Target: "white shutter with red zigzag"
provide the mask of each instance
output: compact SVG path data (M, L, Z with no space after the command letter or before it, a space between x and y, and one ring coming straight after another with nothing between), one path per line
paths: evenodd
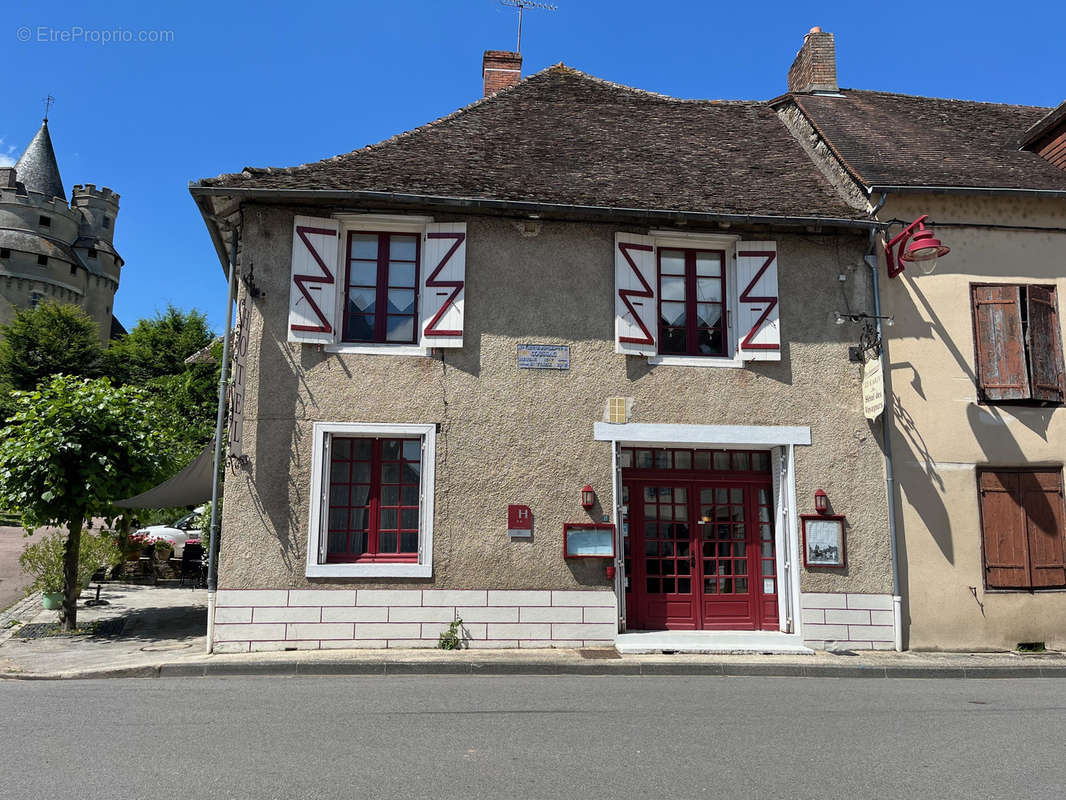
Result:
M737 281L738 299L736 332L739 339L739 356L743 361L776 361L781 359L781 339L780 332L777 247L776 242L741 241L737 243Z
M465 295L466 223L431 223L426 225L422 243L421 284L421 347L462 348L463 342Z
M294 222L291 269L290 300L287 337L289 342L318 343L330 343L336 340L335 327L339 222L333 219L296 216Z
M654 356L657 351L658 315L657 300L657 268L653 237L616 232L614 253L615 267L615 328L616 352L634 355Z

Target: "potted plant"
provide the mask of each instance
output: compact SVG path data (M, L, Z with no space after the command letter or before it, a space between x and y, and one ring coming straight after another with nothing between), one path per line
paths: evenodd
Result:
M57 611L62 605L64 582L64 558L65 536L60 533L54 533L38 542L27 546L19 557L19 564L23 571L35 579L27 589L27 594L37 591L41 592L44 609ZM87 586L95 572L102 567L111 566L121 560L121 553L109 537L103 536L86 535L82 540L78 562L78 586Z
M25 593L41 592L44 609L57 610L62 607L64 580L63 557L64 551L64 537L58 533L47 537L36 543L26 546L18 559L22 571L35 578Z

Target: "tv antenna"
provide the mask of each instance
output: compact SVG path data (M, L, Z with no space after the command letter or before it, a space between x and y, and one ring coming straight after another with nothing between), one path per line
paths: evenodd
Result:
M50 109L55 102L55 97L49 94L43 100L45 107L45 111L43 121L47 123Z
M536 8L555 12L558 8L554 5L538 2L531 0L500 0L500 4L518 9L518 31L516 52L521 53L521 40L523 13L526 8Z

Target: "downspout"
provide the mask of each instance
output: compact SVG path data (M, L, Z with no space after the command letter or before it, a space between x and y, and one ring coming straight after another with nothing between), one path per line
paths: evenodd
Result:
M238 233L235 227L231 236L231 247L228 294L218 395L213 466L211 512L207 585L208 593L208 617L206 649L207 654L213 653L214 616L216 599L220 520L219 511L220 470L222 458L222 441L225 419L230 345L231 341L232 313L235 300Z
M895 505L895 486L891 437L891 408L886 406L881 415L881 421L885 470L892 576L892 592L894 643L896 652L902 652L902 599L900 591L899 559ZM881 361L884 395L888 400L886 344L883 338L882 316L879 289L879 264L876 249L876 230L871 229L869 233L869 248L865 260L871 272L875 322L878 339L881 345L879 357ZM880 200L870 211L871 217L875 216L887 199L887 193L882 193Z

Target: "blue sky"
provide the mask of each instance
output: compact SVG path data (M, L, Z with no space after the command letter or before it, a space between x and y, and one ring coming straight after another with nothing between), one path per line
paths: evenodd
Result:
M224 324L224 276L187 188L188 181L254 166L288 166L347 152L449 113L481 96L480 57L484 49L514 49L517 13L493 0L378 0L143 3L51 0L46 3L6 2L0 12L0 45L8 66L0 124L0 163L16 158L40 124L43 96L57 97L49 122L65 186L89 182L112 187L122 195L115 244L127 262L114 308L127 327L171 303L205 310L217 331ZM835 34L841 86L1034 105L1057 105L1066 95L1065 3L1038 0L1016 7L998 2L770 2L745 3L615 0L557 0L557 12L527 11L523 33L524 75L560 61L609 80L681 97L763 100L784 92L786 73L806 31L815 24ZM103 42L105 38L139 37L163 30L168 41Z

